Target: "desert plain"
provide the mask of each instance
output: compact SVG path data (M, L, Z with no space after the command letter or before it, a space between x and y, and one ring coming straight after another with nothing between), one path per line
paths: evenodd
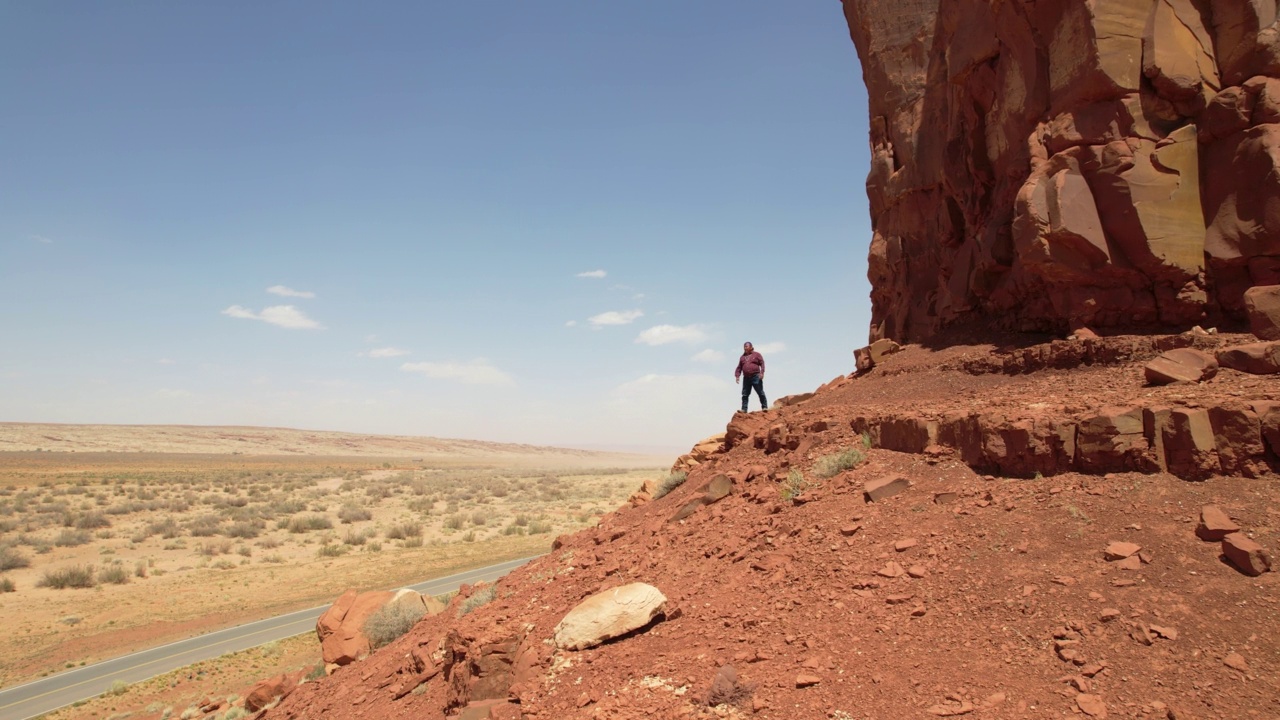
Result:
M619 505L642 481L664 474L671 458L477 442L256 428L54 425L0 423L0 609L13 621L0 642L0 684L10 686L51 673L220 628L330 602L345 589L388 589L471 568L546 552L557 535L587 526ZM307 662L314 641L290 644L289 662ZM281 656L275 649L252 656L257 659Z

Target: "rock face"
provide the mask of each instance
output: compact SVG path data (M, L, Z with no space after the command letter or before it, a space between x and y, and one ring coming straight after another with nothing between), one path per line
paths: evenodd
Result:
M1094 329L1186 327L1203 322L1245 323L1245 292L1252 286L1280 283L1280 45L1276 0L1024 0L844 0L844 11L868 86L872 164L867 183L873 226L869 265L872 294L871 339L920 340L951 324L975 322L1016 330L1060 332L1086 325Z
M643 627L665 611L666 597L656 587L643 583L632 583L598 593L583 601L564 617L555 629L555 643L559 648L574 650L590 648Z

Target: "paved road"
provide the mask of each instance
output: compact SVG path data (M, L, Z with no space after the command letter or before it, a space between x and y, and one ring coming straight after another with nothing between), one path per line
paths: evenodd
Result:
M329 606L325 605L210 633L68 671L0 691L0 720L24 720L103 693L118 681L131 684L198 662L314 630L316 620ZM438 595L456 590L460 584L494 580L534 558L524 558L430 580L410 587L423 594Z

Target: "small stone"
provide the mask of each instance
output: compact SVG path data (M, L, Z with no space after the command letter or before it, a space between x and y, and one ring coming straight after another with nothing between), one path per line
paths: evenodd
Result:
M1232 652L1223 658L1223 664L1232 669L1242 672L1248 672L1248 665L1244 657L1240 653Z
M1076 696L1076 704L1082 712L1090 717L1100 719L1108 717L1106 707L1100 696L1083 693Z
M939 492L935 493L933 502L936 504L948 504L958 500L958 494L955 492Z
M1099 615L1099 619L1103 622L1110 622L1120 617L1121 613L1118 609L1112 608L1104 608Z
M1239 531L1240 527L1230 519L1228 515L1218 507L1214 505L1207 505L1202 508L1200 521L1195 530L1197 537L1206 541L1220 541L1228 535Z
M1118 561L1132 556L1139 552L1142 548L1137 544L1129 542L1111 542L1104 551L1104 556L1107 561Z
M821 682L821 678L810 674L803 673L796 675L795 682L795 686L798 688L803 688L813 686L818 684Z
M925 567L921 565L914 565L907 569L907 574L911 577L917 579L923 578L927 575L927 571Z
M1155 625L1151 625L1150 630L1156 635L1162 638L1170 640L1176 640L1178 636L1178 632L1176 628Z
M861 528L861 524L850 524L841 527L839 531L842 536L850 537L856 534Z
M902 604L907 602L914 598L914 594L910 593L903 593L899 594L894 594L886 597L886 603L892 605Z
M894 578L901 577L904 573L902 566L895 562L889 562L884 567L877 571L877 574L883 577L890 578Z
M867 502L877 502L901 493L910 488L910 481L902 475L889 475L866 483L864 487L864 495Z
M927 611L924 605L917 605L912 609L911 614L912 617L921 617L925 615Z
M1135 571L1141 569L1142 562L1139 556L1134 555L1122 559L1115 562L1115 567L1125 570L1131 570Z
M919 542L914 538L908 538L895 542L894 547L895 551L899 552L903 552L916 546Z
M1270 562L1269 558L1260 544L1248 538L1242 533L1237 532L1228 535L1222 539L1222 552L1233 565L1246 575L1257 576L1270 570Z
M1087 664L1080 668L1080 673L1087 678L1091 678L1102 672L1105 668L1107 664L1100 662Z

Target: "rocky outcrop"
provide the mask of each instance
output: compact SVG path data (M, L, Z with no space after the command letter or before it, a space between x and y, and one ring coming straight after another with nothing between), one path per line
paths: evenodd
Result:
M317 636L321 643L323 662L330 667L341 666L365 658L372 650L371 642L365 633L365 624L372 615L388 605L404 605L421 611L418 616L435 614L443 610L443 605L436 599L422 595L412 590L358 592L353 589L345 592L317 619L316 630Z
M1280 282L1280 41L1275 0L1121 0L1087 3L1076 0L844 0L844 11L868 86L872 159L867 185L873 225L868 271L872 286L872 339L919 340L955 323L984 323L1012 330L1062 332L1087 324L1094 329L1186 327L1205 321L1244 324L1246 289Z

